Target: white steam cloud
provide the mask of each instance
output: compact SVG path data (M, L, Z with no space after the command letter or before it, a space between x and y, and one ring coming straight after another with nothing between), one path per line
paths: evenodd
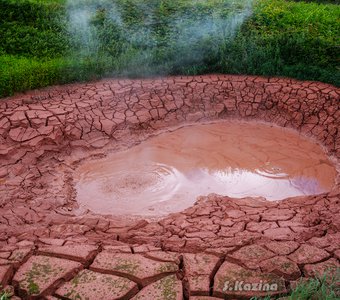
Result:
M93 21L100 12L105 12L105 15L116 28L127 47L121 51L122 61L124 60L124 54L128 59L129 65L135 68L135 73L139 72L143 73L144 67L154 60L157 49L164 49L164 61L156 61L157 73L167 70L168 65L176 66L199 63L205 59L208 52L217 51L224 42L233 38L242 24L251 14L253 0L240 0L236 2L232 0L218 1L218 3L225 3L226 13L219 13L217 9L208 14L197 15L193 13L184 15L180 13L171 15L172 19L160 20L156 10L162 1L153 1L156 5L150 5L149 3L133 2L134 7L143 17L141 24L128 24L122 15L121 3L116 0L67 0L68 29L72 43L81 57L96 57L102 49L102 42L98 30ZM154 29L159 22L166 22L166 43L171 43L162 47L162 43L155 34ZM128 67L122 63L119 74L129 73ZM188 3L194 7L203 2L198 0L188 0ZM162 53L157 52L158 56L162 58ZM107 38L111 38L109 30Z

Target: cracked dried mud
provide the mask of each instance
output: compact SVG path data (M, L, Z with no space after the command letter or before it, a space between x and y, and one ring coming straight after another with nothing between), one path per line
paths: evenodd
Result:
M339 170L340 148L340 90L334 86L318 82L306 82L283 78L268 78L245 76L208 75L192 77L173 77L139 80L120 80L108 79L95 82L52 87L16 95L0 101L0 283L13 294L13 299L91 299L100 292L101 299L148 299L152 294L161 299L218 299L249 298L257 293L223 290L223 280L227 278L232 281L242 278L250 282L277 282L279 289L274 294L287 292L297 279L339 268L340 222L340 181ZM242 198L231 195L208 194L172 213L155 219L120 215L106 208L97 212L77 203L76 185L80 171L88 164L118 156L125 151L135 151L144 145L163 144L162 139L174 135L181 141L181 134L190 136L183 143L195 142L195 131L187 125L193 125L206 133L203 124L237 124L255 124L254 129L262 127L298 137L297 143L307 144L299 148L299 161L280 165L285 174L295 177L306 176L314 179L308 185L305 180L298 180L298 185L314 190L303 195L276 195L281 201L270 201L247 194ZM258 168L258 163L252 166L246 153L239 153L237 143L232 143L246 170ZM283 152L295 157L293 149L278 149L289 147L281 139L272 154L278 158ZM174 166L167 161L168 157L160 157L160 162L177 168L188 177L196 178L197 174L188 172L184 163ZM210 168L214 168L214 161L209 161L207 154L195 156L188 151L189 162L198 165L197 157L203 157ZM154 176L143 176L141 185L157 181ZM259 154L258 160L263 165L268 160ZM92 200L98 204L100 195L95 193ZM319 182L321 189L315 192L315 181ZM131 184L137 178L133 176L126 179ZM111 192L111 185L107 186L105 192ZM243 166L231 163L232 168ZM262 138L253 133L255 140ZM263 143L269 149L271 144Z

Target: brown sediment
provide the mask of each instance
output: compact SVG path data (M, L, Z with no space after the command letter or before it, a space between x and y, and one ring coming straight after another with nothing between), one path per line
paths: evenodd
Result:
M318 82L305 82L282 78L267 78L247 76L209 75L192 77L174 77L140 80L102 80L97 82L53 87L17 95L0 101L0 284L16 285L15 293L27 298L30 292L37 298L53 294L64 298L64 290L73 290L72 281L63 285L82 268L90 268L91 272L80 273L81 285L73 289L87 298L103 279L108 285L99 286L100 291L119 297L131 298L137 293L141 296L169 290L170 284L179 300L185 295L193 299L195 295L213 295L217 297L243 298L248 299L257 293L223 291L226 277L231 283L240 278L245 282L276 281L283 293L300 277L311 277L332 267L339 267L340 246L340 183L339 170L340 148L340 90L336 87ZM74 173L88 160L108 157L114 152L123 151L171 128L192 124L235 120L256 121L293 129L323 146L337 170L335 183L331 189L316 195L306 195L275 201L268 201L254 197L236 198L211 194L200 198L193 206L155 221L115 216L110 212L95 214L79 208L76 201ZM53 269L58 263L63 268L63 272L49 272L41 278L35 278L41 271ZM126 284L126 290L112 290L111 281ZM319 174L313 176L326 186L327 180ZM93 201L98 201L99 195L95 195ZM89 276L94 279L88 283Z
M335 182L336 170L320 146L308 139L286 129L253 122L235 122L228 122L188 126L174 131L161 134L127 150L114 153L103 159L84 162L77 170L73 176L76 186L78 204L96 213L103 214L153 216L160 216L181 211L193 205L197 197L214 193L238 198L247 197L263 197L269 200L278 200L295 196L319 194L331 190Z

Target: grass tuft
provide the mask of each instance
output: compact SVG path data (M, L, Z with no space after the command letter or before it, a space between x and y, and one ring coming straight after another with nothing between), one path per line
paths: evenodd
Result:
M329 270L322 275L314 278L304 279L300 279L297 285L285 299L290 300L336 300L340 299L340 288L339 284L340 280L340 268ZM250 300L270 300L274 298L272 297L268 296L263 298L254 297ZM283 296L278 296L279 298Z

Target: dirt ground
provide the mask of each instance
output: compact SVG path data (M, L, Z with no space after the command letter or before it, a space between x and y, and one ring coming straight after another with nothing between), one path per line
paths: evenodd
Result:
M271 78L219 75L193 77L173 77L143 80L118 80L110 79L89 83L60 86L20 94L0 100L0 282L15 294L14 299L124 299L183 299L248 298L252 295L263 295L268 292L262 288L235 287L231 284L241 280L246 284L268 283L274 285L271 294L286 293L300 277L310 277L331 267L339 267L340 249L340 174L340 90L331 85L315 82L305 82L282 78ZM336 181L331 191L315 196L302 196L271 202L250 197L237 199L212 194L201 198L189 209L158 219L148 219L96 214L78 207L75 197L73 173L84 160L105 157L108 153L129 148L154 135L184 125L219 120L243 120L263 122L294 129L321 144L338 170Z

